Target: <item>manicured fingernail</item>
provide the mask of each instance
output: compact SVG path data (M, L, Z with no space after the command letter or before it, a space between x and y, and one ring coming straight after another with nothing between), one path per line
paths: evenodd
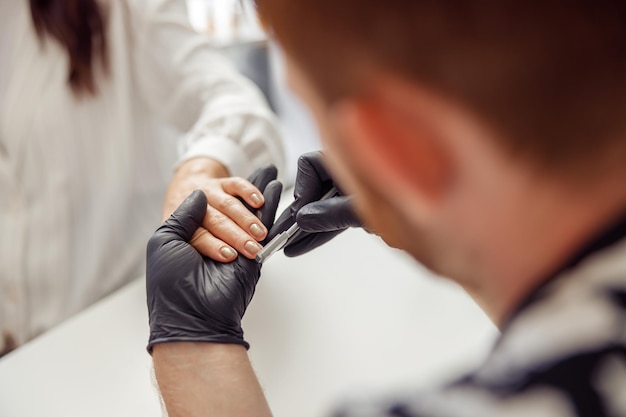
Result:
M222 247L220 250L221 255L225 258L228 259L230 259L236 256L236 253L232 248L228 247Z
M251 241L247 241L244 246L246 250L247 251L253 255L255 255L263 248L257 242Z
M256 204L262 204L264 201L263 197L257 193L253 193L250 197L252 201Z
M261 238L265 235L265 231L257 224L255 223L251 225L250 230L253 236L258 237L256 238Z

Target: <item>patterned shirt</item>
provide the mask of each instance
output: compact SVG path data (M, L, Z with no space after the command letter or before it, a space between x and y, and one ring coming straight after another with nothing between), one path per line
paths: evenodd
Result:
M338 417L615 417L626 417L626 217L603 233L572 258L526 299L504 326L501 336L484 364L471 375L440 389L379 401L357 402L348 404L334 415Z

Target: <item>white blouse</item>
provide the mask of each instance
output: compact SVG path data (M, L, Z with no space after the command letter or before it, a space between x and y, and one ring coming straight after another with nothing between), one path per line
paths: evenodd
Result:
M226 165L232 175L247 176L255 167L272 161L281 170L284 164L283 149L275 119L258 89L209 47L205 38L195 33L188 25L184 0L108 0L108 48L111 76L97 75L98 96L76 99L67 84L68 60L64 50L50 38L42 46L34 32L27 1L16 0L13 14L0 14L0 26L11 20L15 29L12 53L0 69L9 77L0 112L0 294L0 352L5 341L23 343L143 273L145 243L159 223L165 189L177 157L177 136L180 161L197 156L211 156Z

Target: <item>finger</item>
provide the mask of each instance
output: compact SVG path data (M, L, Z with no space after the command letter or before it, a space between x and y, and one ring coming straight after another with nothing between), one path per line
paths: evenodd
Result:
M289 257L295 257L304 254L328 242L341 232L340 230L330 232L310 234L305 235L300 239L286 246L284 250L285 255Z
M223 180L222 184L222 188L224 192L232 196L240 197L243 202L248 205L247 209L251 211L262 206L264 202L262 190L243 178L237 177L231 177Z
M213 194L208 198L209 205L217 210L232 220L239 228L247 233L251 237L258 241L264 239L267 234L267 229L255 214L258 210L253 208L254 212L247 209L243 202L236 198L227 194L217 195ZM208 230L212 232L209 228Z
M354 212L351 197L343 196L332 198L327 200L314 202L303 207L296 215L296 220L301 229L307 232L314 233L342 230L351 227L358 227L362 224Z
M285 231L295 223L295 216L290 207L287 207L275 222L273 226L269 230L266 241L269 241L276 237L279 234Z
M306 205L323 197L333 186L333 182L324 165L323 161L324 157L320 151L303 154L298 160L298 169L294 191L294 195L295 199L279 217L268 233L268 241L274 238L279 234L285 231L295 223L296 215L301 208Z
M259 210L259 218L263 223L266 228L271 228L274 220L282 192L283 187L281 182L274 180L267 185L264 192L265 198L265 203L263 207Z
M196 190L189 196L183 202L156 232L155 235L159 235L176 240L181 240L186 242L190 241L195 232L202 223L206 213L207 202L205 194L200 190Z
M258 189L263 194L267 186L271 181L276 180L278 173L276 166L270 164L256 170L255 172L248 177L248 181ZM254 212L253 207L258 209L261 205L253 205L247 204L244 199L244 204L248 210ZM258 201L258 195L251 195L251 199ZM261 198L264 202L265 197L261 194Z
M248 210L252 207L257 208L261 207L264 202L263 192L268 184L277 178L278 173L277 168L273 165L267 165L258 169L246 180L236 177L234 177L224 180L223 189L230 194L241 197L248 206Z
M248 181L251 183L264 193L265 189L270 182L277 179L278 173L276 166L269 164L258 169L252 174L248 177Z
M207 206L207 215L204 220L203 225L213 236L229 245L247 258L253 259L261 248L260 244L240 227L231 219L227 216L211 206Z
M214 236L204 228L200 227L195 233L189 243L201 254L214 260L221 262L231 262L237 258L237 251L229 245Z
M319 200L333 185L333 181L324 165L324 157L322 153L318 151L304 154L298 160L298 168L294 192L295 202L294 210L297 211L303 206L310 202Z

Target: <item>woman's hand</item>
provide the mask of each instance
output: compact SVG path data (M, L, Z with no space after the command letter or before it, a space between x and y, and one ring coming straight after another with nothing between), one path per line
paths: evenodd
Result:
M226 168L215 160L208 158L196 158L185 162L177 170L166 194L163 212L163 220L167 219L192 191L198 189L202 190L207 198L207 212L201 227L196 230L190 242L193 247L203 255L220 262L230 262L236 259L239 253L252 260L262 247L258 242L263 240L267 235L268 231L261 221L251 212L264 206L263 193L248 180L237 177L229 177ZM276 169L256 171L265 178L256 178L255 182L263 188L277 177Z
M218 262L203 256L189 244L193 235L201 225L206 214L207 198L202 190L195 190L175 211L152 236L147 245L146 284L150 326L149 350L156 344L168 342L206 342L248 345L243 336L241 320L254 294L261 270L261 264L256 261L240 257L229 263ZM270 165L259 169L249 179L265 193L266 202L261 210L256 210L259 220L268 228L272 226L282 191L282 184L274 179L265 184L267 178L275 176L276 168Z

